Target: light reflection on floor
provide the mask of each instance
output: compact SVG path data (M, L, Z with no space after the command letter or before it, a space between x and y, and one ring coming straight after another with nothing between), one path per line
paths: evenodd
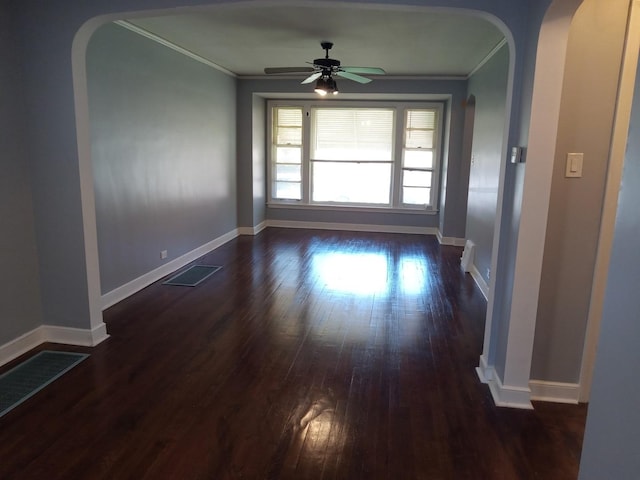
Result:
M430 279L431 266L425 256L415 252L406 252L394 255L382 250L352 249L348 251L327 251L323 245L315 245L311 251L301 252L291 249L280 251L260 280L265 281L278 275L275 271L287 271L275 293L268 301L270 313L274 318L281 318L278 343L294 341L297 335L308 335L308 340L338 344L365 345L372 342L376 344L390 342L400 345L412 343L427 311L433 288L437 288Z
M411 255L403 256L396 262L381 253L356 253L323 252L312 255L313 270L329 290L347 294L366 295L382 295L389 294L391 277L395 274L399 280L400 293L407 295L417 295L425 293L427 273L427 264L424 258Z
M313 271L325 285L327 289L343 293L362 295L373 295L386 293L388 289L388 269L387 258L384 254L368 253L321 252L313 255L312 259Z
M309 458L319 460L319 468L324 460L324 455L329 454L337 454L343 446L345 433L343 424L336 412L334 407L335 403L335 399L330 398L330 395L322 394L309 406L300 404L299 409L304 415L299 423L298 435Z
M403 294L410 295L417 295L425 293L427 274L427 264L424 258L415 256L406 256L400 258L398 266L398 274L400 282L400 287Z

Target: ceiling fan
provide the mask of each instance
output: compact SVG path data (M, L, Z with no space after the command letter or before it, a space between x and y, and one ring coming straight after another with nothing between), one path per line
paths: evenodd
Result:
M333 47L333 43L326 41L322 41L321 46L325 51L325 57L316 59L312 62L307 62L312 66L296 67L268 67L264 69L265 74L281 74L304 73L311 73L308 77L300 83L307 84L317 80L316 85L315 92L323 96L329 93L337 94L338 90L334 75L364 84L372 81L368 78L361 75L363 74L372 75L384 75L386 71L377 67L368 67L342 66L339 60L329 58L329 50Z

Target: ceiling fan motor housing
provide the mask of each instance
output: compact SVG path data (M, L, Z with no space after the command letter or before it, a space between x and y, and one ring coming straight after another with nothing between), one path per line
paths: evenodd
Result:
M332 72L337 70L340 66L340 61L333 59L329 59L329 50L333 47L333 43L326 41L321 42L321 46L325 51L325 58L314 59L313 65L317 67L322 67L323 76L331 76Z
M322 58L318 59L314 59L313 64L321 67L324 69L334 69L340 66L340 61L338 60L327 58Z
M385 73L383 69L375 67L341 67L341 62L335 59L329 58L329 50L333 47L333 43L324 41L320 43L325 52L325 57L316 59L312 62L306 62L313 67L279 67L265 68L265 74L312 73L300 83L307 84L312 82L318 80L317 88L326 87L333 93L337 93L337 87L332 77L334 75L346 78L363 84L371 82L371 79L365 77L360 74L382 75Z

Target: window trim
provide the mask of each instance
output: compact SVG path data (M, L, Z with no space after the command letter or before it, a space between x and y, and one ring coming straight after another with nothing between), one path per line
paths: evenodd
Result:
M445 101L362 101L340 100L291 100L273 99L267 101L267 170L266 174L267 184L267 205L271 207L286 208L326 209L364 211L379 211L405 213L437 213L440 193L440 176L442 164L442 144L445 128ZM311 161L310 156L311 142L311 108L393 108L394 115L393 148L391 166L390 204L369 204L330 202L311 202ZM404 140L405 134L406 110L420 110L431 109L436 111L436 133L434 137L434 159L433 178L430 196L430 206L401 203ZM274 182L274 109L281 107L302 108L302 147L301 186L302 192L300 200L273 198Z

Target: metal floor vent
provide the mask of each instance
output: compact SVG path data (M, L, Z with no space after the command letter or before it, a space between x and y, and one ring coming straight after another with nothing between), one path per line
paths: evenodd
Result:
M177 274L162 283L164 285L185 286L194 287L208 278L222 268L221 266L199 265L193 265L184 271Z
M0 376L0 417L4 415L34 395L89 356L81 353L53 351L42 351Z

